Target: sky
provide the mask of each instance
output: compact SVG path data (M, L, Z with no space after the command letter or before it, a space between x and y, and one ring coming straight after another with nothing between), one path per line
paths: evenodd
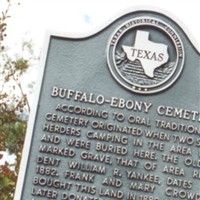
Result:
M58 32L63 32L67 34L68 32L77 33L90 31L103 24L122 10L133 7L140 7L147 6L157 8L162 11L166 11L170 16L174 16L175 18L180 20L182 27L190 33L190 36L196 45L200 44L200 37L199 18L200 20L199 4L198 0L13 0L15 3L11 10L11 17L9 27L8 38L9 42L14 43L18 41L28 32L38 46L39 47L43 46L44 37L47 30L55 30ZM17 6L18 1L22 3L18 6ZM6 0L0 0L0 2Z
M70 33L78 33L89 32L95 29L111 19L123 10L133 7L141 8L145 6L156 8L162 12L167 12L169 16L179 20L177 21L188 34L197 49L200 43L200 28L199 21L200 17L199 4L199 0L12 0L12 5L10 11L11 18L8 21L8 36L6 41L8 45L12 47L13 52L17 51L17 47L23 39L28 34L35 44L35 48L41 49L44 42L45 33L49 30L53 30L59 32L66 33L66 37ZM4 7L6 0L0 0L0 10ZM5 156L5 158L9 158L13 163L14 157ZM36 77L37 79L37 71L35 71ZM17 5L19 1L21 5Z

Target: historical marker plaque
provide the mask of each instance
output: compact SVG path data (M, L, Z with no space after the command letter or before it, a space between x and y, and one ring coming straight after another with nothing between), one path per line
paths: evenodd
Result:
M38 200L47 199L70 200L108 200L112 199L135 200L159 200L186 199L196 200L200 199L200 140L199 81L199 54L192 45L182 28L174 21L165 15L154 11L142 10L122 14L104 27L94 33L78 37L64 36L50 34L43 68L43 74L37 103L30 120L19 179L15 196L15 200Z

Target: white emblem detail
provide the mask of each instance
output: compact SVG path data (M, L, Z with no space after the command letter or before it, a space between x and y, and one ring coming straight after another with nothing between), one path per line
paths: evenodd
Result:
M122 47L127 56L128 59L133 62L133 61L138 60L140 61L143 68L144 72L148 77L153 78L154 76L154 70L159 67L166 63L167 63L168 59L169 59L169 55L167 51L168 50L168 46L164 44L158 43L153 42L149 40L149 32L137 30L135 40L134 46L132 47L123 45Z

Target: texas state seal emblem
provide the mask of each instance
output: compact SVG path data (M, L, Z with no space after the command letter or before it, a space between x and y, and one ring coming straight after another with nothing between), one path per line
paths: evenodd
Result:
M126 88L134 92L142 94L151 94L159 92L171 86L177 79L180 75L183 68L184 60L184 48L181 40L176 31L165 22L159 19L148 17L139 17L127 21L115 30L110 39L108 44L107 55L108 65L111 73L117 82Z

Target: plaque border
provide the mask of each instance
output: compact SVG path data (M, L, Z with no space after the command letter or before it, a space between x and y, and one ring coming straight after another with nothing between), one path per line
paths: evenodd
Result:
M32 105L31 114L30 112L28 123L25 139L20 166L18 177L13 200L21 200L21 198L24 186L24 181L27 171L27 166L29 158L31 147L30 149L33 135L33 131L35 124L35 120L37 113L39 100L43 83L44 74L46 65L47 57L49 49L51 37L60 37L72 39L82 39L87 38L96 34L101 31L107 27L116 20L122 17L127 14L138 12L153 12L162 15L171 20L183 31L189 41L196 51L200 54L199 46L193 35L190 31L188 27L177 17L172 13L165 10L161 8L149 6L131 6L130 8L124 9L121 11L116 13L111 17L101 24L97 26L90 31L77 33L78 32L67 32L51 30L46 31L43 44L40 62L39 66L38 77L36 87L34 94L34 102Z

